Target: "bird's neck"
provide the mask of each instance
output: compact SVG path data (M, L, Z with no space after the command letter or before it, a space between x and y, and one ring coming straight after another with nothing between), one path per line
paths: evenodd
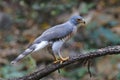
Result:
M66 23L73 26L78 26L74 24L71 22L71 21L67 21Z
M74 25L77 26L78 23L74 20L72 19L70 19L69 22Z

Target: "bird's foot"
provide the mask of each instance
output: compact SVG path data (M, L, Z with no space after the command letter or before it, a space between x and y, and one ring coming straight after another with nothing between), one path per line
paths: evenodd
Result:
M60 62L60 60L56 60L52 63L56 63Z
M61 65L63 62L68 60L70 58L68 57L64 58L61 58L54 61L53 63L58 63L59 61Z
M63 62L68 60L70 58L68 57L64 58L61 58L60 60L60 64L64 63Z

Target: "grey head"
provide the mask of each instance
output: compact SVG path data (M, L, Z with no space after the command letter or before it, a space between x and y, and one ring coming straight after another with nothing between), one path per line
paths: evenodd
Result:
M85 24L85 22L84 18L78 15L74 15L76 16L72 16L69 20L72 24L77 25L81 23Z

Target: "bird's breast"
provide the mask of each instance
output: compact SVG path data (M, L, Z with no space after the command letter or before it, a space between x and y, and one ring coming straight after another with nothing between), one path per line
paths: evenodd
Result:
M77 27L75 25L73 28L72 35L75 35L77 31Z
M62 39L63 41L67 41L68 40L73 36L76 34L77 30L77 28L75 27L73 27L73 31L69 34L63 38Z

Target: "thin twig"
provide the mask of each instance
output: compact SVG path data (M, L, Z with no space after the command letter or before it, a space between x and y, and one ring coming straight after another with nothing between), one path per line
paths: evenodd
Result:
M88 60L87 66L89 75L90 75L91 78L92 76L92 74L90 70L91 62L93 60L89 59L91 60Z

